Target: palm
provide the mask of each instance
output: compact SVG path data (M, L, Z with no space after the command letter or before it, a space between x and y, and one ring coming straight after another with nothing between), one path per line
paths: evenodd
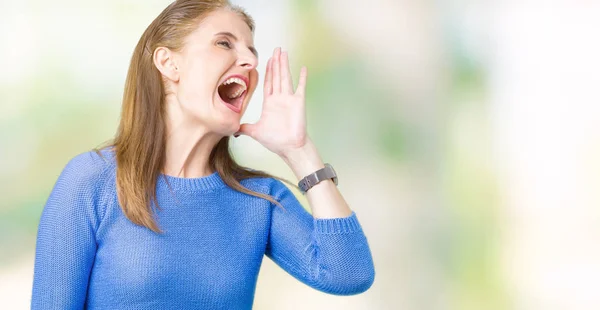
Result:
M249 135L275 154L281 154L287 150L302 147L306 141L306 122L305 101L306 67L302 68L297 89L294 93L287 52L282 52L278 48L268 62L265 75L263 108L259 121L254 124L243 124L240 128L240 133Z

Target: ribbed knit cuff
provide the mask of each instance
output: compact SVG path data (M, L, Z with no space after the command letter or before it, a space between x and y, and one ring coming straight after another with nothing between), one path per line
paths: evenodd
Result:
M326 234L337 234L350 233L362 230L361 226L354 211L353 210L350 216L342 218L331 218L327 219L315 218L314 223L317 233Z

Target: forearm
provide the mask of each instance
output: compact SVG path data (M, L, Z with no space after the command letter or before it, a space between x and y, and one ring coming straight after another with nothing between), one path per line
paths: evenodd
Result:
M337 218L350 216L352 212L339 190L332 180L326 180L320 182L305 193L306 195L314 218ZM288 165L292 170L296 176L298 181L307 175L325 166L314 144L310 138L307 138L307 142L303 147L286 152L280 156Z
M265 253L286 271L309 286L327 293L339 295L352 295L366 291L374 281L375 274L373 261L368 242L355 213L347 217L327 218L316 218L310 215L296 198L293 192L281 182L276 181L271 192L285 208L273 207L269 239Z

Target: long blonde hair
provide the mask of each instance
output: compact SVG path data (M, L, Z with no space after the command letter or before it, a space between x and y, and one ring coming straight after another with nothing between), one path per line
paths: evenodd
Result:
M155 49L162 46L178 52L183 46L184 40L198 25L207 14L219 9L228 9L240 15L253 32L255 27L253 19L241 8L230 4L227 0L202 1L194 0L177 0L164 9L143 33L133 53L125 84L120 123L115 138L105 146L94 150L99 154L102 148L114 147L117 169L116 178L118 199L125 216L134 223L148 228L157 233L162 233L153 216L151 202L159 208L155 190L158 178L164 168L166 139L165 90L160 73L153 63L152 55ZM282 207L273 197L247 189L240 184L241 180L254 177L275 178L295 187L291 182L262 171L250 169L239 165L234 161L229 148L229 136L225 136L216 144L209 157L209 165L212 170L217 172L228 186L240 192L266 199L275 204Z

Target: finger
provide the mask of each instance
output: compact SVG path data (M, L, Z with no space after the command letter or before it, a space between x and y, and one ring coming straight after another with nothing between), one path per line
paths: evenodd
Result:
M245 123L241 125L240 125L239 129L234 135L235 139L236 138L241 135L246 135L252 137L254 137L255 127L256 129L256 124L251 124Z
M280 47L277 47L274 51L274 53L272 63L272 69L273 93L280 93L281 91L281 84L280 63L280 55L281 51Z
M282 52L281 55L281 75L282 79L281 82L281 91L286 94L290 94L293 93L293 89L292 80L291 74L289 66L289 60L288 53L286 52Z
M296 90L295 94L298 95L304 96L305 94L306 85L307 75L307 70L306 66L303 66L301 69L298 85Z
M266 96L272 94L272 58L269 58L269 59L266 66L266 70L264 82L264 95Z

